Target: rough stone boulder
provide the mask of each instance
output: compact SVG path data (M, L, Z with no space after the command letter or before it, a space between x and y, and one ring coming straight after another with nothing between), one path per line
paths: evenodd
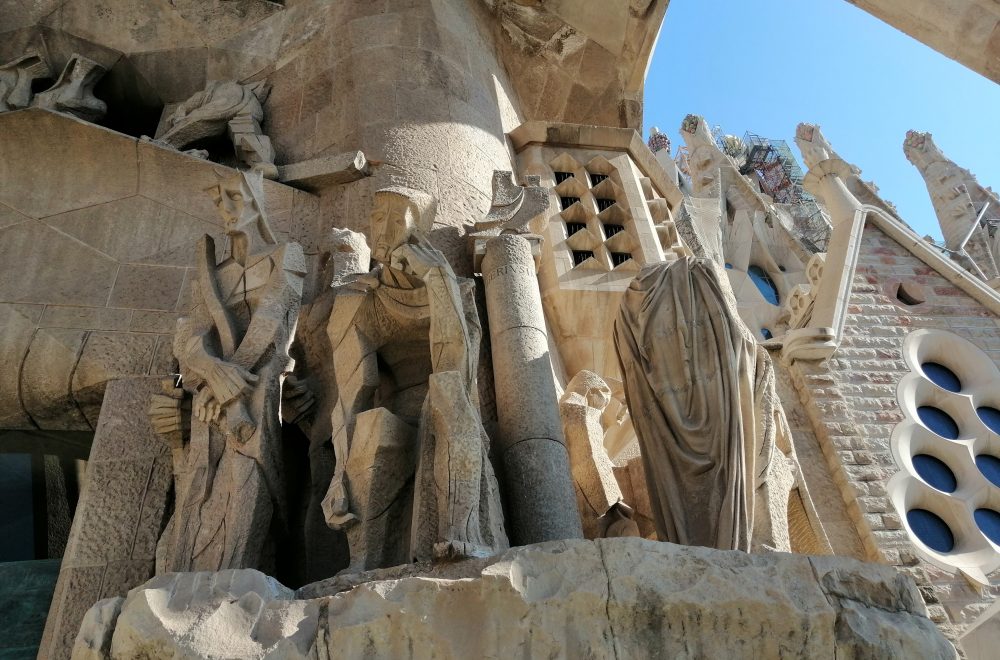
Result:
M955 658L955 650L929 621L913 582L890 568L841 558L779 554L750 554L660 543L636 538L555 542L515 548L495 558L429 567L417 565L328 580L293 592L254 570L162 575L131 591L123 603L99 602L85 621L74 650L74 658L303 658L648 657L884 658L893 657Z

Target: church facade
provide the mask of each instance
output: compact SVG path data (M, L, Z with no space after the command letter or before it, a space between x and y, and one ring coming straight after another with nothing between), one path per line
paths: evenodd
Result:
M0 653L19 658L236 657L716 656L724 653L773 657L987 657L1000 631L997 603L1000 536L1000 199L920 132L899 136L903 150L925 179L945 241L922 239L811 123L796 127L801 167L781 141L716 135L700 115L684 119L677 150L663 132L642 138L643 81L668 1L387 0L15 1L0 21L0 483L4 498L0 599L14 620Z

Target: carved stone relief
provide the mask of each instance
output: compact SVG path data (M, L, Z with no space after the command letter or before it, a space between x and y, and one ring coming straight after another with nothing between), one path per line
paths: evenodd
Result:
M274 163L274 151L269 138L263 134L260 124L264 116L262 103L266 100L269 90L265 83L243 84L233 81L211 81L204 89L179 105L165 121L166 131L156 138L157 142L178 149L182 149L200 140L226 133L231 140L237 156L241 162L269 179L277 179L278 170Z
M0 66L0 112L24 108L29 106L33 97L32 84L36 79L45 78L51 75L49 66L43 58L35 51L30 51L24 55Z

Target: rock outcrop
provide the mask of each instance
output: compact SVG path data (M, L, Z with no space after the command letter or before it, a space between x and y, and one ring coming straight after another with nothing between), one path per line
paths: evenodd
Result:
M493 559L429 566L413 565L325 581L294 592L254 570L166 574L128 593L116 618L109 616L119 605L101 601L84 622L73 658L220 658L579 657L602 658L651 657L881 658L890 657L953 658L956 653L928 618L913 582L890 568L841 558L708 550L628 537L593 541L564 541L514 548Z

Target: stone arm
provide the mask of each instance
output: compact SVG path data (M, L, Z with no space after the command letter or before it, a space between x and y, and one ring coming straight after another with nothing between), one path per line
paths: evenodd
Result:
M365 303L371 300L371 291L345 286L338 292L330 317L328 332L332 349L334 377L336 386L337 400L331 413L331 433L336 462L333 480L322 504L326 521L333 528L340 529L356 519L349 506L349 486L345 472L357 415L372 407L379 380L376 347L364 331L359 317Z
M475 382L476 355L474 349L459 280L442 253L434 248L422 237L417 236L416 243L403 245L392 256L395 266L420 278L427 288L430 310L430 336L432 367L434 372L459 371L468 386Z

